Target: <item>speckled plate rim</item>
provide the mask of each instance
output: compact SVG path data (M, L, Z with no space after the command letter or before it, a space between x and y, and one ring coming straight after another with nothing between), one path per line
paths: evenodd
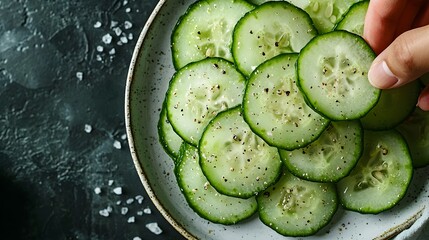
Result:
M167 0L160 0L155 7L145 24L140 34L135 46L130 64L126 81L125 98L125 120L127 137L130 150L134 165L138 173L138 175L149 197L155 206L160 212L163 217L181 234L188 239L198 239L190 233L174 219L168 211L167 211L154 192L143 168L139 160L140 158L135 148L134 135L132 128L131 108L130 99L131 88L133 83L136 64L141 56L141 50L144 44L146 36L152 26L152 24L157 17L160 10Z
M133 82L135 79L136 64L138 64L142 57L142 50L146 40L146 37L153 26L152 25L159 15L162 8L168 0L160 0L149 17L136 43L130 65L126 82L125 99L125 119L127 135L132 158L136 169L141 181L151 200L162 215L178 232L188 239L198 239L194 235L189 232L185 227L174 218L155 193L145 170L140 160L145 158L140 156L136 148L136 144L134 138L134 134L132 126L132 112L134 111L131 107L131 93ZM385 232L388 235L393 234L395 235L401 232L398 239L414 239L421 231L422 226L425 226L429 219L428 206L427 208L428 201L424 205L424 206L403 223L393 227Z

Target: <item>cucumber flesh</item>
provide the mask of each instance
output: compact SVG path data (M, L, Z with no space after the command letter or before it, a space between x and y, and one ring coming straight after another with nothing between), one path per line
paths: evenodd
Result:
M179 155L181 144L182 146L183 140L179 135L177 135L170 123L167 117L167 110L166 105L164 100L164 103L160 113L160 117L158 123L158 130L159 140L162 146L168 155L176 162L177 159Z
M257 194L275 182L280 174L281 170L282 164L277 148L270 146L254 133L243 119L240 106L220 113L210 123L205 130L199 144L200 162L203 172L213 187L222 194L243 198L251 197Z
M412 158L414 168L424 167L429 165L429 112L424 111L417 107L414 112L403 122L396 128L404 137L409 147Z
M306 236L314 234L329 223L338 208L338 201L335 186L330 183L320 183L303 180L285 171L285 172L278 182L257 196L259 216L263 223L282 235L289 236Z
M175 173L181 190L192 209L202 217L210 221L226 225L234 224L250 217L257 211L257 204L255 198L244 199L227 196L219 193L211 186L202 172L199 163L198 149L188 144L184 143L181 148L180 160L175 170Z
M299 52L307 43L311 39L318 33L314 27L310 18L306 12L286 2L281 1L279 2L268 2L258 6L253 10L245 14L245 16L238 21L233 34L232 51L233 57L238 69L245 75L249 76L253 70L263 62L282 53Z
M329 124L329 120L317 113L306 104L304 96L296 85L297 78L295 68L295 66L298 55L293 53L279 55L269 60L260 65L252 74L248 80L243 100L243 114L246 121L252 129L258 135L271 145L279 148L291 150L305 146L317 139L319 136Z
M299 56L297 64L298 78L299 76L298 85L306 96L309 104L317 111L331 120L350 120L359 119L372 109L378 101L380 93L380 89L373 87L369 82L367 75L371 64L375 58L375 54L365 40L357 35L342 30L340 31L335 31L319 35L310 41L302 50Z
M337 30L345 30L356 34L360 36L363 36L364 24L367 11L369 4L369 0L365 0L356 3L351 6L349 10L344 17L337 25L335 28Z
M206 59L190 64L176 72L171 81L167 93L167 116L176 133L187 142L196 147L204 129L210 121L217 113L226 109L234 107L241 104L245 86L245 78L234 67L231 63L220 58L206 58Z
M220 57L233 62L232 54L230 50L231 46L233 30L237 21L247 12L255 7L244 0L200 0L191 5L183 16L179 20L172 34L171 43L172 41L172 50L173 62L176 69L179 69L192 62L198 61L208 57Z
M307 180L321 182L336 182L348 175L350 171L354 168L363 151L363 130L358 120L354 121L347 121L331 122L330 126L325 130L317 140L305 147L291 151L280 150L281 157L290 172L299 177Z
M363 213L371 213L375 214L389 209L396 205L402 198L405 194L412 177L413 171L412 163L408 147L403 137L395 130L387 131L364 131L364 152L357 165L349 175L338 182L337 186L340 200L344 207L351 210Z

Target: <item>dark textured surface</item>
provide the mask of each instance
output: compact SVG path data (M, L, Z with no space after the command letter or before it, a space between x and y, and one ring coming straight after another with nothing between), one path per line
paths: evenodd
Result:
M137 236L143 239L179 239L180 235L165 221L147 197L132 163L125 135L124 112L124 95L126 75L134 46L140 32L157 1L150 0L0 0L0 217L1 221L0 228L1 239L132 239ZM151 222L157 222L164 232L156 236L144 226ZM117 187L122 187L123 193L119 196L112 191ZM113 211L106 217L99 214L109 208ZM134 198L141 194L145 199L140 203ZM145 208L151 209L151 214L141 213ZM112 41L103 40L103 36L112 36ZM95 188L101 188L101 193L96 195ZM130 217L135 217L135 222L128 223Z

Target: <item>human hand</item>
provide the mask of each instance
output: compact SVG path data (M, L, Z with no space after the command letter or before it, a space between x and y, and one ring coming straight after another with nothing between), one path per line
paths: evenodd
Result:
M370 2L365 20L364 37L378 55L374 61L369 71L368 78L373 86L383 89L393 88L401 86L418 78L429 71L429 1L425 0L371 0ZM422 110L429 110L429 85L421 93L419 98L418 105Z

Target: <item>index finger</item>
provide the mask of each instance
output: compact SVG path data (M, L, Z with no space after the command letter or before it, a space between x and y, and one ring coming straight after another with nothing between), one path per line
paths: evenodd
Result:
M399 20L404 20L401 17L406 6L408 0L371 0L369 4L368 10L366 15L364 27L364 37L377 54L384 50L393 40L395 36L397 29Z

